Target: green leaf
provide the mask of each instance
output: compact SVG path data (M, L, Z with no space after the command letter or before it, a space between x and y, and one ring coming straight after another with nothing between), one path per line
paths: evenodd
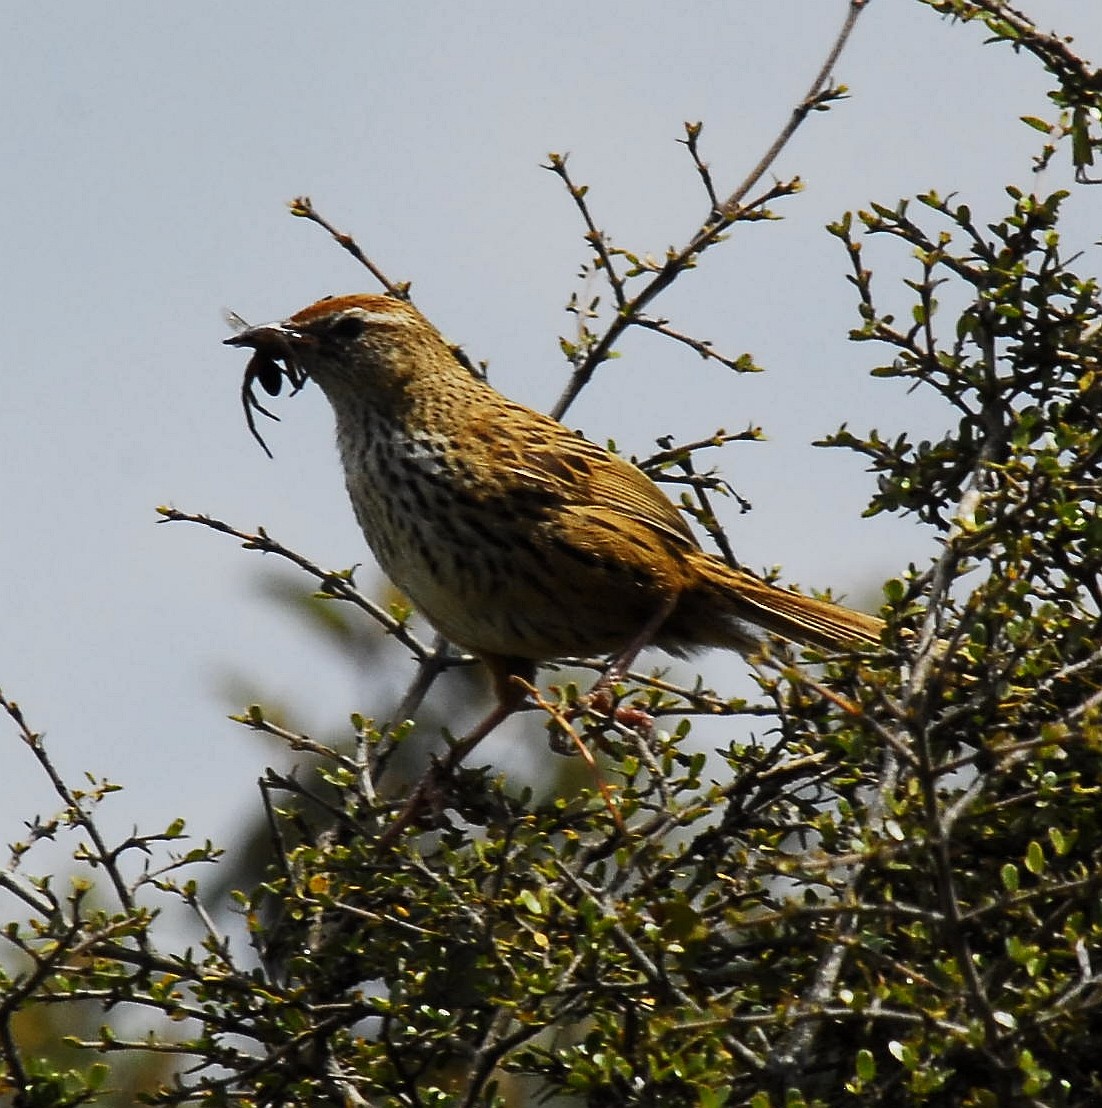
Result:
M1044 872L1045 865L1045 861L1043 849L1040 843L1036 840L1032 840L1029 844L1026 854L1024 863L1028 871L1036 876L1038 876Z
M545 912L539 899L531 889L523 889L518 895L516 899L517 903L525 908L534 915L541 916Z

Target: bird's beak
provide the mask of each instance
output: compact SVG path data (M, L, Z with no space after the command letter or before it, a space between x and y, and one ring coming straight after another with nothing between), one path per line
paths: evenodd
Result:
M298 331L284 322L274 322L248 327L223 341L225 345L244 347L275 352L286 351L290 343L302 336Z

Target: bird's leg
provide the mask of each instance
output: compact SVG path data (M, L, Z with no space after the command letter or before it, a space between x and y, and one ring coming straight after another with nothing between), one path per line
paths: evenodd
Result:
M622 651L614 657L606 672L596 684L594 690L601 686L606 686L623 677L634 662L639 653L646 647L654 642L661 628L677 606L678 594L672 594L663 600L661 605Z
M526 694L524 682L530 682L535 674L535 664L527 660L491 656L482 658L490 670L497 702L493 709L465 736L452 744L443 758L434 759L432 765L420 779L406 803L380 837L380 845L387 845L394 841L408 825L420 816L425 808L440 806L442 792L447 780L468 754L490 733L521 706Z
M534 679L536 667L534 662L523 659L483 656L482 660L490 671L497 703L484 719L469 733L451 746L446 757L439 762L440 769L449 774L483 739L522 705L526 695L525 685Z
M674 593L665 598L660 606L622 650L614 656L606 670L583 699L583 708L609 714L612 708L611 685L620 680L628 671L641 650L654 642L661 628L677 605L678 595ZM612 713L616 721L634 729L651 726L653 721L649 714L637 708L618 708Z

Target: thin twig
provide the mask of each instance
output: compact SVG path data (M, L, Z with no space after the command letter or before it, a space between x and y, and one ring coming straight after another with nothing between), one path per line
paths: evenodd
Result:
M705 360L715 360L727 368L740 372L755 372L759 369L746 354L734 357L721 354L715 350L710 340L699 339L671 327L667 320L645 316L637 316L634 322L637 326L653 331L690 348Z
M587 229L585 237L598 261L598 267L604 271L619 310L623 310L627 305L624 289L624 280L616 271L612 258L609 253L604 233L599 229L592 216L585 198L587 189L574 183L566 167L567 155L551 155L547 168L561 178L575 203Z
M308 196L298 196L287 205L291 214L297 217L306 219L318 225L328 232L336 242L369 271L391 296L408 301L411 286L410 282L394 282L373 262L369 259L352 236L337 229L317 212Z
M4 697L0 691L0 706L17 725L22 739L46 774L56 792L66 806L74 823L80 826L91 841L95 851L90 859L105 870L119 900L128 917L135 917L139 912L132 890L124 880L114 856L108 849L97 825L63 779L46 752L41 735L28 726L18 705ZM135 938L140 947L146 949L148 938L143 928L135 928Z
M625 300L603 334L590 347L583 361L576 366L563 392L550 411L555 418L561 418L588 382L598 366L608 358L613 347L627 327L637 324L646 307L710 246L715 244L734 222L766 211L768 202L799 190L799 180L776 184L754 200L745 202L750 192L765 174L811 111L823 107L841 94L827 88L830 75L849 39L858 18L869 0L850 0L845 21L810 89L794 110L790 119L771 146L739 186L720 204L716 205L714 188L708 188L711 207L708 217L680 250L670 249L662 266L655 266L654 275L637 294ZM687 128L691 140L690 151L699 170L702 164L695 146L696 136Z
M169 506L161 506L156 511L168 522L185 522L198 524L239 539L245 548L276 555L296 565L321 582L320 590L326 597L334 597L354 604L382 626L388 634L410 649L420 661L432 657L433 649L419 640L405 624L356 589L351 578L351 573L324 569L295 551L270 538L263 528L258 528L255 533L245 532L210 516L183 512ZM454 664L468 663L470 659L456 658Z
M721 212L730 213L737 209L745 197L766 173L810 113L821 105L823 96L839 58L846 46L860 16L870 0L850 0L844 22L822 66L802 100L793 111L786 125L760 160L743 181L718 207Z

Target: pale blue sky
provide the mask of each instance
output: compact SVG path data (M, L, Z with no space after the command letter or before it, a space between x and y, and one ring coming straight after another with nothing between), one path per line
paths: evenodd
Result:
M679 140L683 120L705 120L703 147L720 185L730 188L759 157L809 83L844 12L843 0L533 5L479 0L451 5L226 3L4 5L6 32L0 45L4 179L0 522L0 689L20 701L70 778L90 769L128 787L108 808L111 827L151 826L183 813L195 834L224 840L257 805L254 782L274 751L225 720L224 675L256 678L324 730L354 711L385 712L391 676L351 672L257 595L261 559L200 528L156 525L155 505L164 502L269 532L330 567L370 562L345 500L326 406L315 390L276 404L284 422L265 428L274 462L246 434L237 398L244 357L220 346L226 306L255 321L284 315L329 292L371 290L371 280L317 230L285 214L284 202L305 192L394 276L413 279L419 306L475 357L489 359L494 382L516 398L546 408L564 379L556 337L571 327L563 310L585 252L573 204L541 164L548 150L569 151L575 178L590 183L593 211L622 244L653 253L684 240L704 214L701 190ZM866 596L877 581L930 554L931 536L900 520L858 518L873 486L857 458L808 445L847 418L855 429L937 428L946 416L933 404L866 377L877 352L845 341L855 317L842 249L822 228L846 209L934 188L959 191L979 215L1003 212L1007 180L1031 187L1027 157L1038 141L1016 116L1048 113L1040 66L904 0L873 0L835 74L853 98L807 124L776 169L806 179L807 192L781 206L786 222L743 229L659 306L680 327L757 358L768 374L740 378L647 335L630 341L571 413L570 424L643 455L660 433L686 438L760 422L770 441L728 450L722 464L755 511L728 519L738 555L751 567L781 563L788 579ZM9 841L24 818L55 805L9 726L0 720L0 833ZM1102 62L1102 24L1096 0L1024 0L1024 7L1078 38L1081 51ZM1085 248L1098 236L1098 191L1078 190L1068 231ZM871 252L887 282L908 268L887 244ZM742 664L733 655L702 663L715 684ZM1039 184L1047 192L1067 178L1063 162Z

